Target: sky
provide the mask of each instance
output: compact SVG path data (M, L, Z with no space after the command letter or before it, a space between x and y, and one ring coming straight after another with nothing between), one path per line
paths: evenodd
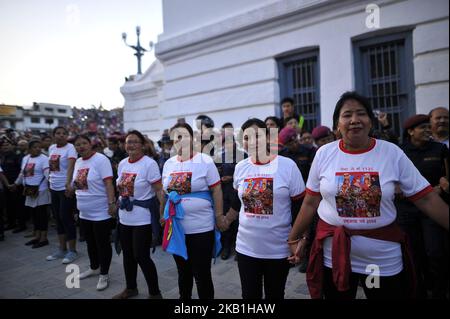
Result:
M140 43L144 48L149 49L149 41L157 42L157 36L163 32L162 11L161 0L4 0L0 0L0 104L29 106L36 102L63 104L79 107L97 106L101 103L104 108L109 109L123 106L124 100L119 88L124 84L125 77L137 73L137 58L133 55L135 51L124 44L121 36L122 32L127 32L127 44L136 45L136 25L141 27ZM148 68L155 59L153 50L142 57L142 73Z

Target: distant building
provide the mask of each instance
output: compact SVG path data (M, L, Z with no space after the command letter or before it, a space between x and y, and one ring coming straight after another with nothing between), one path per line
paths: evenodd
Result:
M71 106L47 103L40 103L34 102L31 107L25 108L20 106L0 105L0 126L4 128L12 128L21 131L26 131L28 130L37 133L44 131L48 132L52 130L63 123L64 121L72 116L72 111Z
M70 118L72 115L72 111L71 106L67 105L63 105L46 103L38 103L34 102L32 107L29 109L24 109L24 130L30 130L34 132L46 131L50 131L54 128L61 125L64 120Z
M24 125L23 120L24 115L24 111L23 107L19 106L13 105L0 104L0 128L12 128L18 130L23 130Z
M447 0L251 0L189 0L163 0L164 33L159 36L155 49L157 60L144 74L126 82L120 89L125 99L124 112L125 130L132 128L138 129L157 139L165 128L171 127L179 117L185 117L189 124L200 113L210 115L218 127L225 122L232 122L236 128L250 117L264 118L270 115L281 115L280 103L281 97L290 96L295 99L297 111L305 117L305 127L310 129L319 124L331 126L335 103L344 91L355 90L369 97L374 108L387 112L395 130L399 133L403 120L414 113L428 113L434 106L449 106L449 4Z

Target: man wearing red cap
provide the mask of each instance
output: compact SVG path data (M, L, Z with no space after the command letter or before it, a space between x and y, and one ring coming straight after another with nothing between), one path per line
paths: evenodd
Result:
M281 146L280 155L291 158L297 165L301 172L303 179L306 180L308 176L310 167L315 153L315 149L305 147L305 146L300 144L297 138L297 131L291 127L287 126L280 131L279 136L279 142Z
M335 136L334 135L328 127L324 126L318 126L313 129L312 134L313 140L314 138L315 145L319 148L324 145L334 141L335 140Z

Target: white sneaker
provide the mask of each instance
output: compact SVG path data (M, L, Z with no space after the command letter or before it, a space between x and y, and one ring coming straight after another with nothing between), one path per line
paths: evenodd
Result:
M71 263L79 257L78 253L74 251L68 251L64 258L63 257L62 263L65 264L69 264Z
M87 278L91 276L98 275L100 274L100 268L95 269L97 270L89 269L83 272L78 275L78 279L82 280L83 279Z
M106 289L109 285L109 275L101 275L100 274L99 279L96 290L97 289L99 291Z

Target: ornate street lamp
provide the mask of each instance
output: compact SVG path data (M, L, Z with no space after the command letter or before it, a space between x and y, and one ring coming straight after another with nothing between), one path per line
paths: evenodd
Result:
M150 41L149 45L150 49L148 50L147 50L140 45L139 37L140 35L140 26L137 26L136 28L137 40L137 44L135 45L128 45L126 41L127 36L126 32L122 33L122 38L125 44L135 50L137 52L134 54L137 58L138 62L138 73L136 74L142 74L141 69L141 58L144 54L144 52L150 52L152 49L154 45L152 41Z

